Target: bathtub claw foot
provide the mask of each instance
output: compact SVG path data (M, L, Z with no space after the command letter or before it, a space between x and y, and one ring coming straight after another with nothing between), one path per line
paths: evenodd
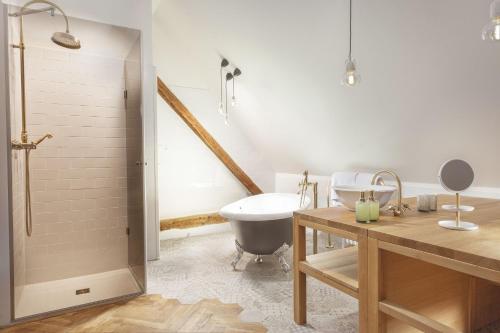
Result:
M285 242L281 247L276 250L273 254L277 257L282 269L285 273L288 273L290 270L290 266L287 262L285 258L285 255L288 250L291 247L287 244Z
M238 262L239 262L243 255L244 251L240 244L239 244L237 240L235 240L235 244L237 252L237 253L235 257L231 263L233 270L236 270L236 266Z

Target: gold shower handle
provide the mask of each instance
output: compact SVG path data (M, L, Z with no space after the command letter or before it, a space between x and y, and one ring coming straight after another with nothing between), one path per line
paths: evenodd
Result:
M41 143L46 139L50 139L53 138L53 135L49 133L48 133L43 136L43 137L33 143L35 144L33 145L37 146Z

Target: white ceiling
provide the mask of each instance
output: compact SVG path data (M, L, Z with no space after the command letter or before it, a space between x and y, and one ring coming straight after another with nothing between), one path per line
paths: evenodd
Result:
M392 168L409 181L435 182L439 165L448 158L459 157L467 159L476 169L477 185L500 186L498 145L500 140L500 45L481 41L479 32L488 19L489 0L353 0L353 55L358 63L363 84L354 89L340 86L348 44L348 0L284 0L262 1L226 0L163 0L155 14L155 42L162 41L170 46L170 51L155 61L170 84L207 89L217 98L219 54L224 55L243 70L243 74L238 82L239 109L231 115L232 121L269 160L275 171L297 173L307 169L316 174L329 174L336 170Z

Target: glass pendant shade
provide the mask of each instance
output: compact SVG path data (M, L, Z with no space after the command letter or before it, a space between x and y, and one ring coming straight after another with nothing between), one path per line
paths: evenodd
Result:
M221 101L218 106L218 110L219 114L223 115L224 113L224 105L222 101Z
M496 0L491 3L490 10L490 22L483 28L482 33L482 40L500 41L500 0Z
M352 87L360 83L361 79L361 78L357 71L356 64L354 59L347 59L346 62L346 70L341 82L344 86Z

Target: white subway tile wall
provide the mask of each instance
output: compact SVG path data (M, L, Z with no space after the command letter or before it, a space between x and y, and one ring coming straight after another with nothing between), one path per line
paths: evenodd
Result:
M31 238L25 237L26 253L25 283L29 284L113 270L127 267L127 171L126 112L124 98L124 60L101 57L74 51L26 47L27 110L27 123L30 140L35 140L47 133L53 134L53 139L44 141L31 155L31 177L33 224L33 234ZM20 159L13 159L15 185L21 190L23 185L22 164ZM24 229L22 208L15 210L15 229ZM22 198L18 195L16 206L23 207ZM18 125L12 136L19 138Z
M26 283L26 257L25 234L25 219L24 190L25 186L24 177L24 152L16 151L12 151L11 157L12 185L12 207L13 229L13 249L15 300L16 307L19 302L21 294ZM19 64L19 58L15 48L9 48L9 96L20 96L20 79L18 74ZM10 98L10 128L12 140L19 140L21 128L21 110L20 98ZM18 40L18 32L13 29L9 29L9 41Z

